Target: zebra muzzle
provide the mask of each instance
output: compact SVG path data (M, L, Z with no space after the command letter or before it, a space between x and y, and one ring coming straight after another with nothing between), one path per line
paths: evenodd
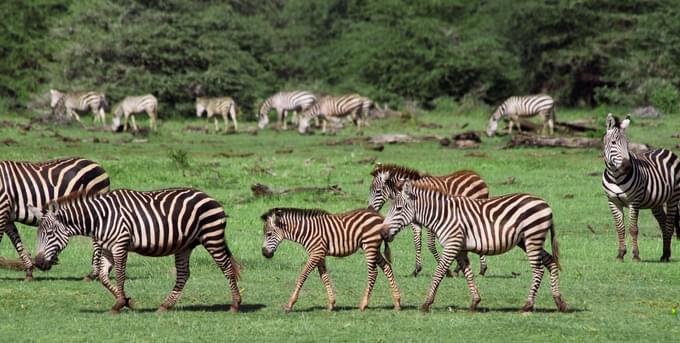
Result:
M270 251L267 249L263 247L262 249L262 253L264 257L268 258L272 258L274 254Z
M46 260L44 252L40 252L35 258L35 266L44 271L50 270L55 261L52 260Z

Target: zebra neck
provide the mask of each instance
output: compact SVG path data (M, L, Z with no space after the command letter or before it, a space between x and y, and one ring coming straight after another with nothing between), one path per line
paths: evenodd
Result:
M60 213L59 218L62 224L69 229L71 235L93 236L95 229L99 227L100 223L97 215L87 215L96 213L94 208L88 204L78 204L78 206L74 206L70 205L64 209L60 209Z
M290 225L285 226L288 228L284 231L284 238L291 241L304 245L305 245L305 240L309 235L307 234L309 230L308 228L309 224L304 220L300 220L289 224Z
M260 115L263 116L267 115L271 109L272 105L272 97L268 97L261 107L260 111Z
M414 215L413 222L422 226L427 227L436 232L441 224L441 218L447 217L441 212L450 207L450 205L446 196L442 194L428 190L416 195L417 199L414 204ZM447 222L455 218L446 218ZM450 214L454 214L452 210Z
M614 180L617 184L624 183L637 173L637 168L634 167L634 159L632 155L631 156L630 163L627 168L620 170L621 171L612 170L608 167L605 168L605 172L610 180Z

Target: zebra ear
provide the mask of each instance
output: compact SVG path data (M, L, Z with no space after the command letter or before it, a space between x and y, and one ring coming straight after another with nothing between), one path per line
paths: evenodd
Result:
M630 114L629 114L625 117L627 118L623 120L619 126L622 130L625 130L630 124Z
M404 180L403 183L402 190L409 198L413 199L415 195L413 192L413 186L411 181L409 180Z
M45 212L43 209L37 207L31 206L33 205L28 205L27 208L28 212L37 219L38 223L40 223Z
M613 129L616 125L616 120L612 114L613 113L609 113L606 118L606 129L609 130Z

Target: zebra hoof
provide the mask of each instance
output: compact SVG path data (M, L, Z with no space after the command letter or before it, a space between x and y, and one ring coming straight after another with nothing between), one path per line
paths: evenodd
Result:
M286 305L283 306L283 311L286 313L288 313L292 311L292 306Z
M329 303L327 307L328 312L329 311L333 311L334 310L336 306L335 302L331 302L333 303Z
M561 312L563 313L568 311L568 306L566 302L560 297L562 296L556 296L558 297L554 297L554 300L559 312Z
M230 312L234 313L238 313L240 309L240 305L236 304L232 304L230 307Z
M473 300L469 308L471 312L475 312L477 311L477 307L478 305L481 301L481 299L473 299Z
M634 256L632 260L634 262L639 262L637 263L641 262L641 260L639 256Z
M487 267L485 266L483 267L481 267L480 270L479 274L480 276L484 276L487 270Z
M129 308L132 309L135 307L135 302L131 299L133 298L128 297L124 299L126 300L125 301L124 306Z
M115 309L114 307L111 311L112 316L113 315L117 315L120 314L120 309Z
M89 282L96 281L97 279L97 277L92 274L88 274L90 275L86 275L83 279L83 281Z
M157 312L160 313L165 313L170 311L171 309L171 307L166 307L165 305L161 305L158 309Z
M430 311L430 304L422 304L420 308L420 312L425 313L431 312Z
M668 256L663 256L660 258L660 262L666 263L670 262L670 257Z
M523 307L521 311L526 313L529 312L533 312L534 310L534 304L529 302L527 302Z

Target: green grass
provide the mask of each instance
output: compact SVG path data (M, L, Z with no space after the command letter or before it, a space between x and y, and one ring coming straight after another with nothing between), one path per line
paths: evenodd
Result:
M86 131L77 127L56 129L61 135L83 139L79 142L64 142L45 127L35 126L25 134L12 127L0 128L0 136L10 144L0 144L1 159L40 160L79 155L99 161L111 175L112 187L146 190L175 186L199 187L221 201L230 217L227 230L228 245L245 267L242 276L243 313L233 314L227 311L230 300L227 282L203 248L197 248L192 256L190 280L175 311L161 315L154 312L174 284L174 258L147 258L132 254L128 262L126 290L135 300L138 308L114 317L108 313L115 299L99 284L79 280L89 271L90 242L84 238L74 239L60 257L60 264L47 273L36 272L34 282L23 282L23 273L0 270L0 336L2 340L73 341L115 340L120 341L222 340L231 341L470 341L554 341L672 341L680 332L680 317L671 313L680 300L680 244L674 239L675 254L670 264L656 263L661 254L661 235L650 212L643 210L640 221L642 263L616 262L616 234L598 176L588 175L604 169L599 150L557 149L499 149L508 137L484 138L481 157L466 156L470 150L445 149L435 142L386 146L382 153L357 145L325 145L326 141L355 136L349 128L332 137L265 130L255 136L247 134L219 135L181 132L186 125L204 125L197 121L162 121L159 133L151 136L147 143L132 143L130 135ZM526 298L531 278L529 264L519 248L505 255L489 257L488 276L476 278L482 298L480 314L466 311L471 298L463 278L445 279L429 315L417 311L430 285L435 260L424 251L424 270L418 278L410 277L414 261L410 230L397 236L393 245L394 266L404 308L401 312L392 311L390 292L384 276L380 273L368 311L356 310L366 284L366 266L361 253L342 259L331 258L327 263L337 295L338 311L325 311L326 295L317 273L311 273L293 313L282 313L306 258L302 247L285 241L271 261L261 257L262 231L261 214L275 206L318 207L337 212L366 206L372 165L356 163L372 156L380 162L399 163L438 175L461 169L474 169L486 179L493 195L525 191L545 198L552 205L562 254L561 290L572 311L566 314L556 313L546 276L539 293L536 314L518 313ZM374 121L366 134L389 132L450 135L460 131L463 124L481 131L488 114L479 110L465 115L430 113L417 120L444 124L442 129L420 129L414 120L403 123L397 119ZM670 137L680 125L680 118L669 116L659 120L635 121L628 131L632 141L675 149L678 140ZM249 186L258 182L277 188L313 185L340 184L345 194L300 193L270 198L253 198ZM559 119L603 118L606 111L602 110L561 110ZM35 228L21 226L21 234L30 251L35 251ZM0 246L0 256L17 256L7 237ZM187 152L184 168L168 156L180 150ZM224 158L219 152L252 152L252 157ZM29 119L9 114L3 119L24 124ZM95 136L109 143L91 143ZM289 154L275 153L280 149L293 149ZM242 127L253 127L255 123L242 121ZM505 182L510 176L516 179L511 185Z

